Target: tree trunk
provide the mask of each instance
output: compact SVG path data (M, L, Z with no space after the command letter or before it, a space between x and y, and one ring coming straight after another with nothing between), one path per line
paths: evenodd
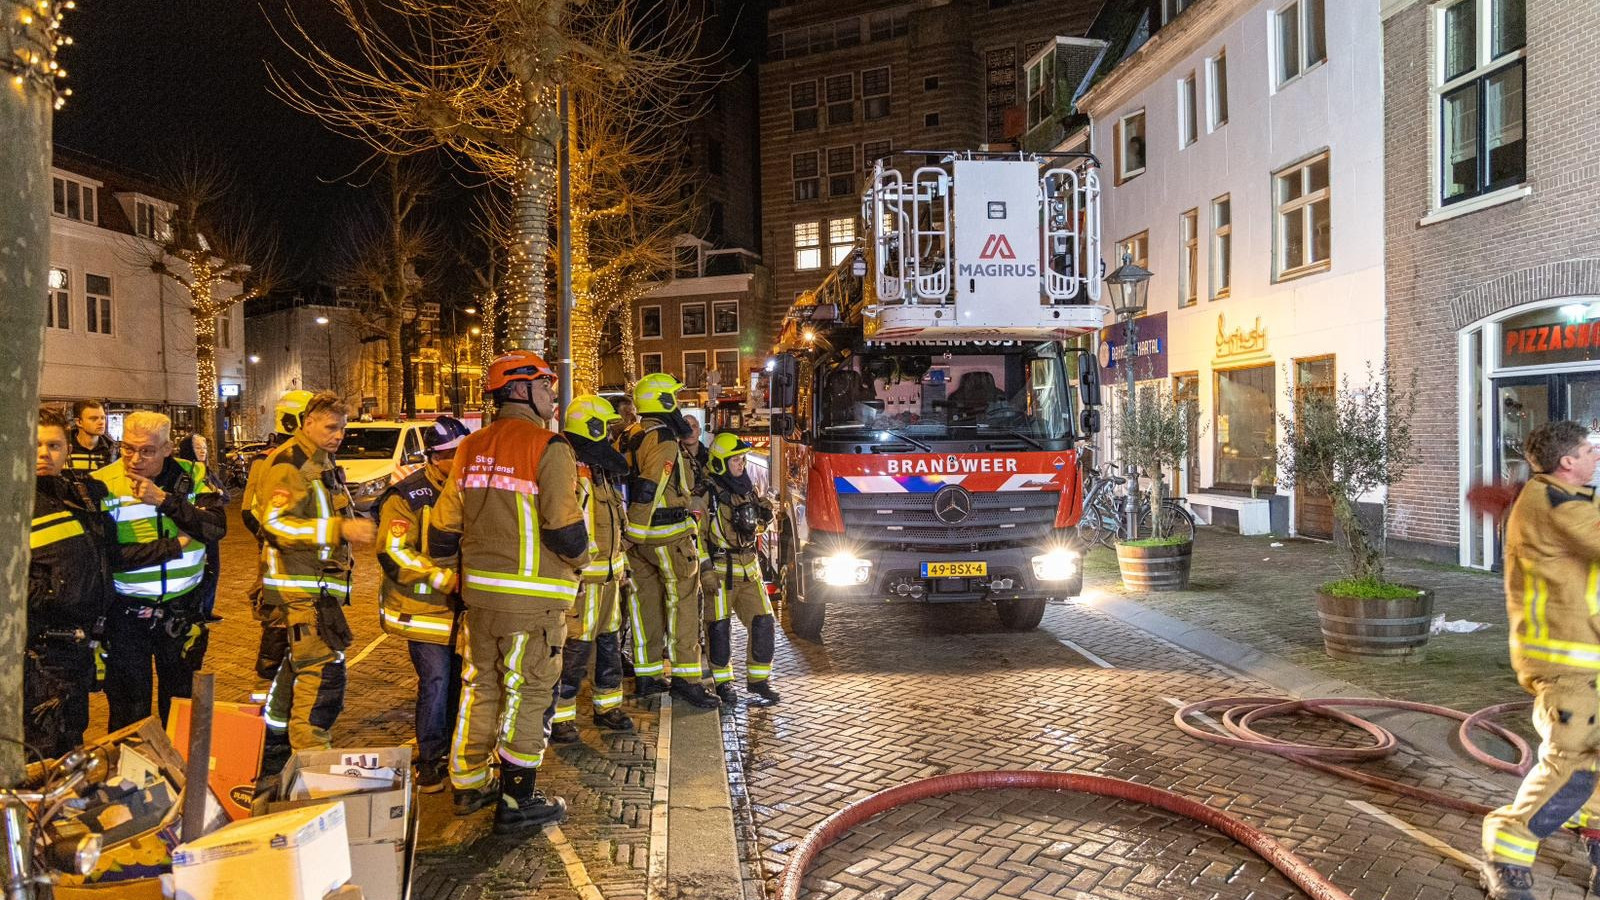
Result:
M1381 553L1372 547L1365 527L1356 512L1354 503L1340 490L1330 490L1333 513L1344 536L1344 540L1351 564L1351 573L1353 578L1383 580L1383 561Z
M206 314L210 306L201 302L190 309L194 327L199 417L196 430L216 447L221 447L217 442L218 426L218 380L216 356L217 342L217 316Z
M1165 523L1161 513L1161 501L1164 494L1164 469L1159 463L1153 467L1150 506L1150 511L1152 527L1152 536L1159 539L1166 537L1163 527Z
M574 390L574 395L591 392L597 389L600 382L600 366L599 347L602 324L594 290L594 273L590 267L589 244L587 230L582 223L582 218L575 209L573 217L572 262L571 274L575 301L571 330Z
M8 336L0 345L0 369L10 386L0 396L0 459L7 474L0 482L0 658L12 661L0 668L0 733L11 739L0 742L0 785L16 785L22 776L24 757L18 739L23 733L21 660L24 647L29 547L28 537L33 505L36 413L43 351L44 304L39 301L47 291L50 250L51 181L49 174L53 99L48 91L30 82L15 90L7 77L0 104L0 188L6 192L0 207L0 332ZM2 0L0 18L12 24L31 4Z
M406 390L405 373L409 367L405 364L410 357L405 348L402 333L405 323L397 316L391 316L388 323L385 345L387 357L385 370L386 384L384 416L390 418L398 418L402 411L408 417L414 415L414 393Z
M613 313L620 321L621 352L623 359L623 368L626 379L630 385L639 378L638 361L636 350L636 336L634 331L632 313L633 305L630 300L624 300Z
M546 275L549 246L549 214L554 199L556 142L560 140L560 122L552 91L547 98L532 79L524 79L525 103L524 119L530 132L523 140L519 155L517 179L513 188L512 235L505 285L505 299L508 304L507 347L548 355L548 291Z
M398 333L393 337L399 341L398 355L401 362L398 373L391 371L392 383L401 391L400 402L395 407L402 409L407 419L417 415L416 404L417 385L416 380L416 367L405 363L417 354L420 341L419 322L414 321L402 324ZM395 353L394 345L390 344L390 352Z

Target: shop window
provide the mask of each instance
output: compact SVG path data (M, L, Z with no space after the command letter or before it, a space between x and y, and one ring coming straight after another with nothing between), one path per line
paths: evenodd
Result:
M1279 280L1326 269L1330 263L1331 243L1329 156L1323 153L1273 175L1276 209L1275 224L1275 276Z
M1216 371L1214 434L1215 485L1236 489L1268 488L1275 483L1276 414L1273 365Z
M1522 0L1460 0L1436 13L1439 68L1435 73L1439 112L1441 160L1439 204L1446 205L1526 181L1525 86L1525 16Z

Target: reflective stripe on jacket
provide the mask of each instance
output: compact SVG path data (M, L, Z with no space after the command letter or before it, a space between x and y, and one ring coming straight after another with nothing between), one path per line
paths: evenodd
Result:
M1528 677L1568 674L1594 675L1600 671L1600 511L1593 488L1571 486L1542 473L1526 483L1512 508L1505 531L1505 577L1512 666L1526 685Z
M695 531L695 522L688 514L691 498L692 472L679 443L665 424L648 424L648 419L635 424L625 437L633 448L626 454L638 480L655 485L653 497L646 501L630 496L627 510L626 537L635 543L650 546L672 543ZM683 518L675 522L658 522L661 512L682 511Z
M336 477L336 463L332 455L316 446L301 432L273 450L263 462L255 498L255 514L260 526L263 601L275 605L316 600L322 590L341 599L348 597L351 562L349 549L343 538L341 523L352 507L348 495Z
M578 468L580 496L585 522L589 535L590 562L582 570L581 581L599 583L620 579L625 570L626 562L622 530L626 515L621 493L616 483L603 477L595 479L589 466L579 463Z
M177 522L154 506L144 503L134 496L134 489L124 461L119 460L95 472L93 477L105 485L108 493L101 506L115 521L117 542L126 545L148 543L163 539L175 539L181 534ZM113 573L113 580L116 593L151 604L165 603L189 593L199 585L204 576L206 547L198 538L173 561ZM215 494L206 484L204 465L194 462L172 459L187 481L181 497L190 504L196 504L203 494Z
M450 600L458 582L454 567L443 567L422 552L432 509L446 480L428 464L388 489L379 501L378 559L383 573L380 595L380 625L385 632L410 640L443 644L449 644L455 619Z
M709 559L715 561L711 571L722 577L730 576L736 580L760 582L762 578L753 540L746 546L737 539L732 522L733 511L738 504L758 502L748 498L737 498L726 495L714 495L708 490L711 502L701 524L700 558L703 562Z

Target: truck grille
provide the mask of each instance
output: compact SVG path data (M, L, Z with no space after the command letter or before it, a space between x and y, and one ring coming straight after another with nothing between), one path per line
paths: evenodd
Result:
M855 540L874 545L893 545L911 549L941 550L1034 542L1047 538L1052 530L1060 493L1040 491L972 493L973 507L969 518L957 525L947 525L934 517L932 493L877 493L843 494L837 496L846 535Z

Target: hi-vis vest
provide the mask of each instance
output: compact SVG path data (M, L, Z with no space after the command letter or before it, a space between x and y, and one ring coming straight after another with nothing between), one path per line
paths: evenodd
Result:
M692 475L688 461L683 458L681 447L665 424L644 420L623 437L623 447L631 469L630 492L625 533L630 542L645 545L669 544L695 532L695 522L687 509L691 500Z
M450 607L450 594L456 585L456 571L439 566L421 551L434 503L438 500L440 486L433 482L431 468L423 467L391 487L379 499L378 558L383 574L380 596L380 625L384 632L413 641L440 644L450 644L455 615Z
M603 583L620 580L626 567L626 556L621 540L623 524L626 520L621 494L617 485L603 477L596 481L589 466L579 463L579 496L589 537L589 552L591 559L581 572L581 581L588 583Z
M585 558L571 564L543 545L540 525L557 528L582 520L575 481L540 486L540 470L558 435L525 418L509 413L463 439L458 446L452 476L434 510L433 531L460 533L461 593L467 607L511 612L532 611L531 601L570 607L578 590L577 569L588 562ZM570 498L548 497L571 518L566 522L540 523L541 491L567 491ZM563 440L560 450L569 455L573 453Z
M270 452L264 462L255 500L256 516L260 524L263 601L270 605L316 601L324 591L342 601L348 597L351 560L342 533L342 520L351 506L348 494L337 479L337 467L332 455L314 446L302 432Z
M180 533L177 525L154 506L142 502L136 498L124 461L120 459L94 473L94 477L106 485L109 494L101 503L116 523L117 540L121 545L146 543L163 538L177 538ZM194 540L174 561L112 574L116 593L152 605L164 604L195 590L204 576L206 549L203 543ZM184 460L174 460L184 473L175 489L193 504L206 490L204 465Z

